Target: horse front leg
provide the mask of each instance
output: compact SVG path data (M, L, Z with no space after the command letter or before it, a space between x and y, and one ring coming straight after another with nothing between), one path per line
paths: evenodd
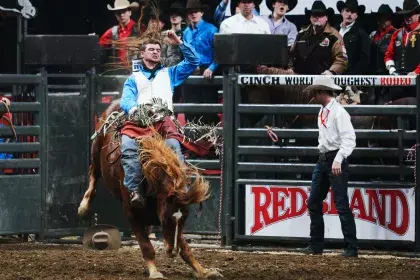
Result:
M128 218L132 230L135 235L141 249L143 257L147 265L149 274L149 278L154 279L165 279L162 273L157 270L155 256L155 251L153 246L149 238L149 231L150 233L149 227L141 225L138 221L139 217L135 216L129 205L129 198L128 193L124 199L124 210Z
M208 278L223 277L223 275L219 273L216 269L207 269L203 268L199 262L195 258L191 252L189 247L187 243L184 238L183 231L185 221L189 213L183 211L183 217L179 220L177 241L179 249L179 253L181 257L188 265L193 268L195 277L200 278ZM175 233L175 225L173 231L173 237ZM175 221L172 222L175 224Z

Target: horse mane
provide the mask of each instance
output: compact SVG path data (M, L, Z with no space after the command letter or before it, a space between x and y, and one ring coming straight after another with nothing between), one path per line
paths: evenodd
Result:
M142 164L142 171L144 176L147 180L150 189L155 192L160 193L168 193L168 197L175 194L176 202L186 205L203 202L210 196L209 185L199 173L197 169L191 166L181 163L173 150L167 146L165 142L159 134L155 133L153 137L146 137L138 139L139 149L139 157ZM191 176L195 178L194 181L190 181Z

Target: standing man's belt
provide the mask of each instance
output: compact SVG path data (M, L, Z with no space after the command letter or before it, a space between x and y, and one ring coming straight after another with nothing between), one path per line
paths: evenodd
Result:
M333 150L335 151L324 152L326 153L320 153L319 155L319 159L324 161L332 158L335 158L336 154L337 154L338 150Z

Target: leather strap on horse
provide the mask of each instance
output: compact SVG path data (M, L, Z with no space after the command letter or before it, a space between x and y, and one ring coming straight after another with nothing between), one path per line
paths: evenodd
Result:
M11 119L3 115L1 115L1 118L5 120L9 125L10 129L11 129L14 136L15 141L17 142L18 139L17 134L15 128ZM2 101L1 103L3 104L6 110L11 115L9 107L6 103L7 102ZM8 141L10 140L6 140L6 144Z
M105 158L106 158L106 162L110 164L114 164L115 163L120 159L121 155L121 152L119 155L114 161L110 162L109 159L110 155L114 153L120 146L120 145L117 141L117 146L111 151L107 154ZM116 142L112 142L107 145L101 148L103 149L111 144L115 143Z

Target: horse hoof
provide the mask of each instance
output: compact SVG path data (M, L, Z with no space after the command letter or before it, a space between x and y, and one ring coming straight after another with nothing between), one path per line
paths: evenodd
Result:
M149 277L151 279L167 279L167 278L163 276L163 274L157 271L158 272L151 273Z
M212 269L207 272L206 271L205 278L209 278L213 279L218 278L223 278L223 276L219 271L215 269Z
M83 217L86 216L89 211L89 205L87 201L83 200L80 205L78 209L78 215L79 217Z
M201 278L210 279L223 278L224 276L216 269L205 269L204 273L201 275L195 275L195 278L198 279L203 279Z

